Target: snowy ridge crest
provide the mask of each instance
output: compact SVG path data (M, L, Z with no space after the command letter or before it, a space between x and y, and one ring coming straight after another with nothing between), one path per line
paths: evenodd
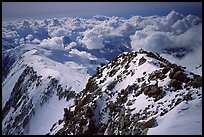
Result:
M48 134L66 135L73 134L88 134L129 135L163 134L201 134L202 132L201 118L202 88L202 77L189 72L182 67L171 63L158 55L147 51L141 50L137 52L134 51L121 54L107 64L97 69L96 74L89 79L85 89L76 96L74 105L68 108L64 108L64 117L54 124L51 130ZM165 122L170 119L174 121L165 126ZM193 115L196 117L191 120L188 119L189 115ZM170 128L174 126L179 129ZM188 111L187 115L184 111ZM173 113L175 117L171 115ZM190 129L187 131L184 129Z

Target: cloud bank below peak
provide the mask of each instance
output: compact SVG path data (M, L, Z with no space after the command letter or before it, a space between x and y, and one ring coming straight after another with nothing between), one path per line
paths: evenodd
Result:
M154 18L148 18L144 19L143 17L142 21L138 25L140 29L136 31L134 35L130 36L131 40L131 45L132 49L137 50L141 48L155 52L160 53L162 53L163 49L176 48L182 47L184 48L193 50L196 49L202 45L202 24L201 20L197 17L192 15L189 15L185 17L175 11L171 11L167 16Z

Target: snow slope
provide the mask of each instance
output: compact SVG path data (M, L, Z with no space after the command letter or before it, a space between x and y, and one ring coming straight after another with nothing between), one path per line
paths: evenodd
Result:
M194 100L189 102L183 102L176 107L163 117L159 118L158 120L158 124L159 126L154 128L150 128L147 134L152 135L159 135L157 134L164 135L202 135L202 102L202 98L200 98L198 102L198 100ZM189 125L191 126L186 126Z
M141 50L138 52L130 52L121 54L107 64L97 70L96 74L89 79L85 89L75 99L76 104L72 107L68 107L66 111L64 111L64 116L61 123L57 122L52 126L54 126L49 134L63 135L76 134L90 134L127 135L166 134L181 134L186 135L193 134L202 135L202 77L185 70L180 66L171 63L158 55L147 51Z
M82 90L85 86L85 84L89 76L86 71L86 66L79 65L73 62L68 61L64 62L59 62L55 61L55 56L53 56L59 49L54 49L50 50L38 47L40 45L32 45L29 51L24 53L20 57L12 66L12 67L3 83L2 92L3 97L2 108L6 115L3 120L3 134L22 134L24 131L24 129L10 129L8 125L16 126L16 123L21 122L21 120L15 120L16 116L22 114L23 109L28 109L29 113L22 116L23 117L29 116L29 123L27 128L28 130L25 129L25 134L44 134L50 130L52 124L63 114L63 108L73 104L73 100L66 99L66 93L64 99L59 99L59 95L57 92L61 87L63 91L60 92L66 92L65 90L74 92L74 94ZM23 108L27 105L26 99L32 104L30 108ZM25 97L26 98L17 97L17 93ZM39 126L39 121L42 121L42 119L47 122L42 122ZM57 85L54 84L52 88L52 82L57 82ZM47 118L47 114L54 114L51 116ZM49 95L46 98L46 92ZM19 86L18 83L24 84ZM19 99L15 101L14 97L15 98ZM17 104L11 102L17 102ZM5 108L6 105L9 108ZM49 55L50 58L46 57ZM51 86L51 89L48 88Z

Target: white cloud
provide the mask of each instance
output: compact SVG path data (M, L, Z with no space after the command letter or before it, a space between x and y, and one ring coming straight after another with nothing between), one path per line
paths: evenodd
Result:
M163 52L162 51L162 49L170 48L183 47L189 49L193 49L193 50L201 46L202 44L202 23L199 23L200 19L194 16L190 16L184 17L185 16L179 14L174 11L173 11L166 16L167 17L148 18L146 20L142 20L138 25L140 29L136 30L136 31L134 35L130 36L132 49L137 50L141 48L143 48L147 50L159 53Z
M20 44L24 44L25 43L25 39L23 38L21 38L19 42Z
M91 19L71 18L52 19L40 20L36 22L32 23L25 21L18 21L10 23L6 22L2 22L2 38L14 39L19 38L19 40L15 40L21 44L27 43L27 39L32 39L31 43L38 43L42 46L54 47L55 46L60 47L64 47L62 37L69 37L70 40L68 43L64 49L72 52L70 53L77 53L85 57L86 53L73 50L76 45L80 43L84 45L87 49L101 49L105 48L106 43L122 45L121 41L122 42L127 42L130 37L131 43L130 42L132 50L137 50L141 48L158 53L162 53L162 50L165 49L178 47L182 47L193 50L191 57L198 56L199 59L201 55L197 53L197 49L202 49L202 20L197 17L192 15L184 16L180 14L175 11L171 11L167 16L150 16L148 17L134 16L129 19L126 19L118 17L114 17L96 16ZM36 37L35 32L38 33L38 28L42 28L46 30L51 38L49 39L45 39L41 42L37 39L33 39L31 35L28 35L25 39L21 39L23 35L27 34L27 31L31 34ZM69 43L70 41L76 41L77 43L73 42ZM21 32L19 34L16 32ZM184 59L188 57L182 58Z
M71 49L70 54L80 56L82 58L88 59L91 60L96 60L97 58L91 54L84 51L80 51L76 49Z
M41 41L37 39L35 39L31 42L35 44L40 44Z
M65 48L67 50L69 50L77 46L77 43L76 42L72 42L68 44Z
M56 27L49 27L48 30L50 36L53 37L69 36L71 32L69 29Z
M167 25L172 25L178 20L184 19L183 18L184 16L180 14L173 10L173 11L170 12L166 17L166 22L169 24Z
M18 37L18 35L16 31L11 31L3 29L2 30L2 38L10 39L14 39Z
M40 43L41 46L50 47L63 47L63 44L62 37L53 37L50 39L51 38L45 39Z
M97 22L95 26L94 24L91 29L88 29L82 34L84 37L78 41L85 45L88 49L100 49L104 48L104 41L109 40L115 41L116 39L114 38L119 37L129 37L129 35L134 33L135 31L135 29L133 25L125 20L121 18L115 17L111 17L106 20Z
M102 35L98 35L98 34L90 30L88 30L87 32L86 30L84 37L80 42L84 44L88 49L99 49L104 48L103 40L103 36Z
M25 39L30 40L28 41L32 41L34 39L33 35L29 34L30 35L27 35Z

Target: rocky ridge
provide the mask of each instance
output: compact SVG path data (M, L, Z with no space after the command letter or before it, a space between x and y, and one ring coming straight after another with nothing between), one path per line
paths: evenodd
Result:
M167 114L177 106L183 102L183 103L187 104L193 100L198 100L202 103L202 77L193 73L186 71L184 67L173 64L156 54L141 49L138 52L134 51L121 54L105 65L98 68L96 74L89 79L85 89L77 94L75 99L75 103L72 107L64 108L64 117L55 123L48 134L64 135L75 134L89 135L91 134L124 135L144 135L148 133L149 128L153 128L158 126L157 119Z

